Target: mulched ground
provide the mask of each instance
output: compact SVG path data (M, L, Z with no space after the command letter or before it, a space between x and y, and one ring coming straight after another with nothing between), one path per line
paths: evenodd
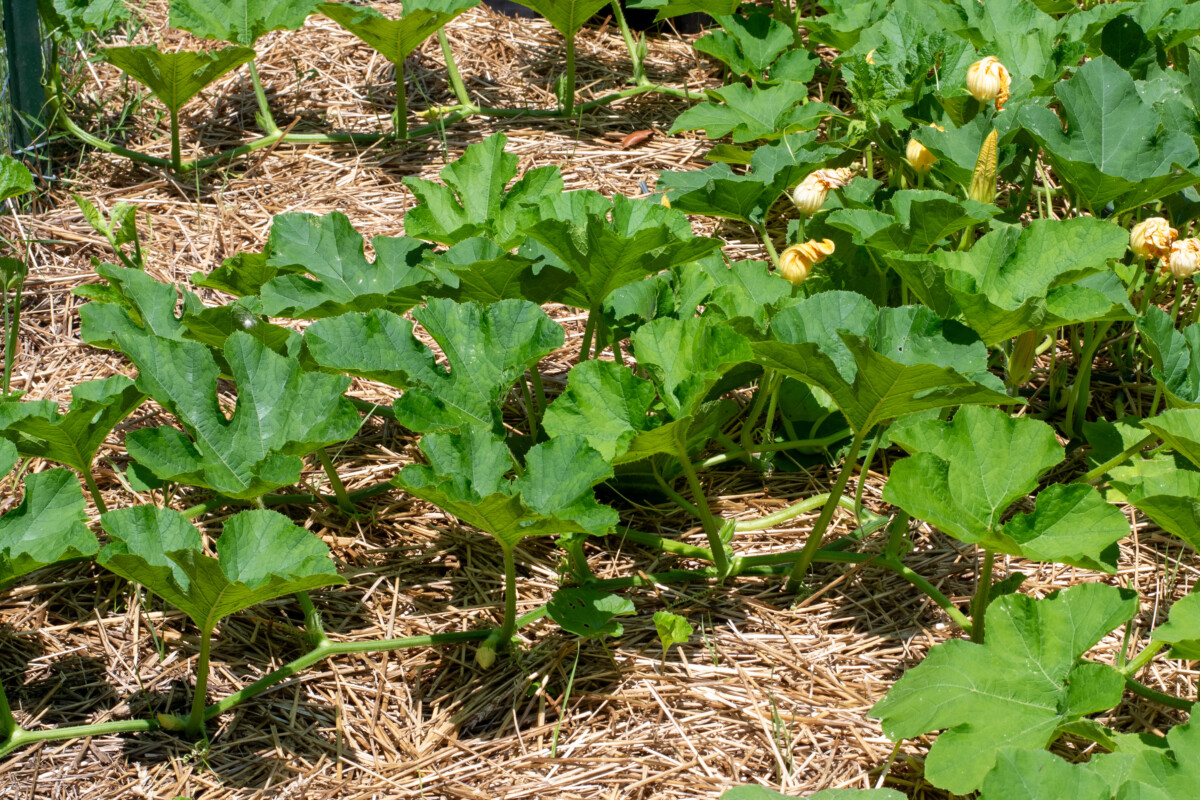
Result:
M343 657L320 664L220 718L206 750L164 732L50 743L16 753L0 765L0 797L27 798L449 798L714 798L731 785L753 781L800 796L827 787L893 786L913 797L945 797L919 780L920 742L895 750L866 713L904 669L919 662L930 646L956 633L939 609L901 579L870 567L818 569L811 594L797 600L773 581L745 579L725 588L659 586L630 593L640 609L616 642L578 644L546 621L522 630L523 648L480 672L468 646ZM400 182L407 174L431 178L470 143L503 129L523 168L557 163L569 187L637 195L663 170L701 168L707 141L664 133L686 102L642 96L588 115L580 122L477 118L453 126L444 137L390 147L281 146L181 184L167 174L60 142L55 178L40 210L0 222L5 237L35 239L14 384L33 398L68 399L72 384L133 369L120 357L80 343L73 287L95 280L89 259L113 260L107 244L86 225L68 194L79 194L107 208L120 201L138 203L148 270L160 280L181 282L241 251L262 249L273 213L343 211L364 235L399 235L414 198ZM0 605L0 674L26 727L97 722L186 706L196 649L195 629L176 611L90 566L75 566L7 592ZM333 510L290 511L331 545L351 584L314 595L332 637L355 640L472 629L499 622L500 552L487 537L398 492L375 501L367 517L349 521ZM367 132L386 124L393 100L391 66L329 20L315 16L302 31L271 34L259 41L260 69L280 124ZM552 79L562 62L561 40L545 22L511 19L477 8L447 26L450 40L470 93L490 106L553 106ZM1149 630L1196 581L1200 559L1131 511L1136 533L1122 547L1121 573L1114 577L1011 559L997 564L997 578L1020 569L1035 596L1094 579L1136 588L1144 600L1137 631ZM209 698L218 699L302 653L295 603L286 598L235 616L219 628ZM75 117L114 141L166 156L166 118L107 66L74 61L70 69ZM720 515L749 519L826 489L825 468L768 475L733 466L713 474L706 485ZM224 79L188 105L183 115L185 148L207 153L246 138L253 127L253 97L244 70ZM341 453L341 471L350 489L384 480L414 458L414 440L389 424L374 420ZM974 552L923 529L907 562L953 599L965 601L974 582ZM579 35L579 84L583 99L620 89L629 64L616 26L604 23ZM695 90L720 84L718 71L698 59L685 38L669 35L653 40L647 68L654 80ZM543 603L557 586L559 555L548 541L527 541L518 551L522 611ZM409 60L411 109L451 102L435 39ZM604 578L676 565L613 539L588 546L593 569ZM635 528L704 541L696 521L675 507L626 506L622 517ZM799 548L816 514L779 529L737 536L735 547L744 554ZM1180 716L1133 697L1104 720L1119 728L1161 731ZM126 460L120 434L101 453L96 472L110 508L138 502L116 479ZM551 393L561 386L579 346L581 315L553 308L568 330L568 345L542 362ZM688 617L698 634L663 657L649 617L663 607ZM1158 659L1142 678L1163 691L1196 696L1197 675L1186 663ZM762 257L750 231L697 219L697 232L719 232L733 258ZM152 3L132 41L198 44L165 28L165 3ZM620 150L621 136L648 127L660 133L635 150ZM880 509L881 472L871 471L864 491L868 506ZM388 388L359 381L354 395L389 403ZM1097 658L1111 659L1121 640L1111 636L1097 648ZM305 476L312 490L328 491L318 467ZM151 408L128 425L162 424Z

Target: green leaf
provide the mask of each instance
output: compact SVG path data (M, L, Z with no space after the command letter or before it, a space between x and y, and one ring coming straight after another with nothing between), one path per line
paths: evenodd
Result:
M204 306L199 297L188 291L179 292L174 285L161 283L141 270L99 263L95 268L96 274L108 281L108 286L91 284L75 288L72 293L93 300L80 309L81 324L80 336L89 345L107 349L121 349L120 340L141 337L157 337L183 341L186 330L181 322L182 314L202 312ZM181 316L175 316L176 305L181 305Z
M188 435L174 428L149 428L131 432L125 441L130 455L160 478L208 488L234 498L249 499L298 481L302 467L301 456L353 436L362 421L351 403L342 396L350 381L347 377L302 372L298 361L275 354L252 336L238 332L228 338L224 352L238 390L237 406L228 418L217 401L219 368L209 349L197 343L149 337L121 338L122 348L139 369L137 386L175 416Z
M541 358L563 345L564 330L535 304L520 300L503 300L488 306L434 298L411 313L444 352L449 368L436 364L435 355L413 336L412 322L381 309L364 314L349 314L313 323L305 333L305 343L316 362L324 369L379 381L407 391L393 404L399 423L421 433L478 425L501 433L500 400L527 369L534 368Z
M95 454L113 428L143 404L145 396L130 379L121 374L106 379L78 384L71 389L72 400L67 413L59 414L57 402L48 400L20 402L16 401L0 401L0 436L15 444L21 455L46 459L75 469L84 473L90 472Z
M471 237L482 236L492 239L505 251L514 247L524 238L517 225L518 214L525 208L537 204L542 197L560 195L564 186L558 166L537 167L525 173L511 188L507 188L517 173L518 156L503 152L507 139L502 133L495 133L480 143L469 146L459 159L445 166L439 174L446 186L412 176L404 178L403 182L417 197L417 205L406 213L404 220L406 235L452 246Z
M597 311L614 290L650 275L702 258L719 247L719 240L692 236L683 214L647 199L633 200L618 194L613 200L611 219L603 213L589 213L582 224L574 220L546 216L526 228L526 233L555 257L576 277L578 284L563 292L560 300L568 304ZM552 210L544 205L540 211L544 215Z
M40 568L63 561L93 556L99 548L96 538L88 529L84 497L77 478L67 469L52 469L27 476L24 481L25 495L20 504L0 517L0 587L7 586L20 577Z
M862 33L885 15L891 4L890 0L828 0L817 4L825 13L811 17L801 18L800 22L808 31L810 40L833 47L840 51L849 50L857 44Z
M995 765L983 780L980 800L1061 800L1065 798L1087 798L1091 800L1109 800L1113 795L1112 787L1088 764L1072 764L1044 750L1004 749L997 754Z
M316 0L172 0L170 7L169 26L186 30L199 37L252 46L264 33L277 30L295 30L302 27L307 17L316 11Z
M607 5L610 0L520 0L519 4L528 7L542 16L560 33L566 37L571 37L594 15Z
M1015 402L1001 392L999 382L986 371L986 347L972 332L955 322L941 320L924 307L879 308L855 293L835 291L817 294L778 313L770 326L774 341L753 342L755 362L823 389L829 394L855 430L866 430L882 422L917 411L967 404L1010 404Z
M1162 454L1150 459L1136 459L1110 471L1110 499L1121 500L1132 504L1163 529L1180 538L1196 549L1200 549L1200 472L1179 454Z
M324 216L305 214L286 214L274 216L267 244L267 265L285 273L267 280L260 289L265 314L274 317L297 318L323 318L349 312L383 308L402 313L421 301L431 288L441 282L421 263L431 247L427 244L411 238L378 236L371 239L376 258L372 264L365 259L363 238L342 213L334 212Z
M886 211L863 209L840 209L830 213L827 222L830 226L853 233L853 243L888 252L926 253L949 236L963 229L988 220L997 213L998 209L969 200L961 200L935 190L900 190L887 201Z
M707 34L696 41L693 47L698 51L713 56L727 65L736 75L749 76L759 81L774 61L793 45L793 36L790 29L763 10L755 10L746 15L732 14L718 17L717 21L722 28Z
M431 464L405 467L393 482L410 493L435 505L464 522L492 535L505 549L511 549L528 535L555 535L573 532L603 535L619 521L616 511L596 502L592 486L612 476L612 467L579 436L561 436L535 446L528 451L524 474L512 480L505 475L513 469L512 457L504 443L487 429L474 427L455 433L430 433L422 438L420 448Z
M1167 657L1196 661L1200 661L1200 593L1194 589L1191 593L1176 601L1171 608L1168 621L1154 630L1151 635L1151 640L1171 645Z
M906 671L870 715L883 721L884 734L895 741L944 729L931 748L925 763L925 778L936 786L961 795L979 789L1002 747L1045 749L1057 736L1062 727L1088 715L1112 708L1121 701L1124 677L1111 666L1081 661L1082 655L1116 627L1130 620L1137 610L1137 593L1098 584L1081 584L1038 601L1021 594L1005 595L989 604L987 639L983 645L957 639L934 646L921 664Z
M312 533L292 524L285 516L270 510L247 510L229 518L216 542L217 558L205 555L200 534L179 512L150 505L145 505L108 512L100 518L110 540L96 559L101 566L148 589L185 613L207 637L222 618L261 602L301 591L345 583L329 556L329 547Z
M6 439L0 439L0 475L6 475L13 469L20 457L20 455L14 444L10 441Z
M232 303L222 306L208 307L196 312L186 312L181 320L185 338L202 343L213 349L215 354L220 353L229 337L236 332L245 332L275 352L292 358L298 354L303 340L300 333L289 328L269 323L263 314L262 303L259 298L252 296L240 298ZM228 374L228 369L222 358L218 358L224 374Z
M1028 332L1093 320L1133 319L1134 311L1115 276L1104 282L1081 283L1082 279L1109 271L1108 260L1123 257L1128 245L1128 232L1115 224L1087 217L1062 220L1035 220L1027 227L1014 226L997 229L982 237L969 251L937 250L927 255L885 255L886 262L899 273L912 292L943 317L960 316L989 346Z
M632 336L633 349L640 367L645 370L658 388L659 396L670 415L677 420L694 415L718 381L735 366L754 360L754 354L748 340L721 321L703 317L682 319L660 318L640 327Z
M363 41L395 65L401 65L406 57L439 28L468 9L478 5L478 0L408 0L403 5L403 16L397 20L390 19L371 7L355 6L343 3L320 3L315 7L319 12L332 19L348 31Z
M190 99L208 85L227 73L252 59L255 54L253 48L237 46L206 52L193 51L161 52L155 46L135 46L109 47L101 49L99 55L101 59L117 67L148 87L170 112L175 113Z
M733 13L740 4L740 0L629 0L626 8L644 10L658 10L654 22L660 22L666 19L692 13L700 13L715 17Z
M533 260L503 249L492 240L481 237L472 237L459 242L444 251L426 254L425 266L443 279L442 285L430 289L430 296L446 297L459 302L476 302L487 304L506 299L526 299L536 303L544 302L561 292L575 279L569 273L555 269L538 269Z
M123 0L38 0L37 8L48 30L61 30L71 39L82 39L87 32L94 32L102 36L123 21L129 19L129 13Z
M620 637L624 630L622 625L612 619L617 616L635 614L636 610L632 601L621 596L593 589L573 587L566 587L556 590L547 605L547 613L561 628L580 637L601 639L607 636Z
M1174 406L1190 408L1200 407L1200 325L1193 324L1177 331L1170 315L1151 304L1137 324L1143 346L1150 355L1153 363L1151 374L1162 388L1169 402Z
M21 162L5 154L0 154L0 203L33 191L34 187L32 176L28 168Z
M705 304L705 315L726 320L750 319L758 333L765 332L772 317L783 307L791 303L794 291L792 285L778 275L771 272L766 262L746 261L735 263L728 267L723 263L705 267L705 272L713 279L714 287Z
M1158 435L1171 448L1185 457L1195 465L1200 468L1200 408L1187 408L1185 409L1169 409L1156 417L1142 422L1142 427Z
M685 644L694 633L694 629L684 617L667 611L658 611L653 616L653 622L664 653L676 644Z
M735 144L764 139L776 139L791 133L815 129L827 117L842 114L823 102L806 102L808 94L807 86L796 81L785 80L774 86L751 87L738 83L710 91L722 102L704 102L691 107L677 117L669 132L673 134L682 131L703 130L709 139L719 139L731 134Z
M1160 131L1158 117L1143 101L1131 76L1109 57L1101 55L1080 67L1070 80L1058 84L1055 89L1065 116L1065 126L1049 108L1027 106L1020 109L1020 122L1043 148L1048 160L1082 205L1096 213L1111 202L1117 214L1176 192L1200 180L1200 172L1193 171L1199 158L1195 142L1183 131Z

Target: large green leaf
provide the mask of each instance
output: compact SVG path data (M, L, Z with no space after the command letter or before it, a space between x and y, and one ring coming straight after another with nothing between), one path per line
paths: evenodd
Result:
M1200 593L1193 588L1192 592L1174 603L1170 610L1168 621L1156 628L1151 635L1151 640L1169 645L1168 657L1196 661L1200 661Z
M633 9L656 10L655 22L690 13L700 13L715 17L720 15L733 13L740 4L740 0L628 0L627 7Z
M960 316L989 346L1027 332L1095 320L1131 319L1135 314L1117 277L1083 282L1084 278L1102 273L1111 274L1107 263L1124 255L1128 244L1128 232L1115 224L1087 217L1062 220L1034 220L1028 227L1010 226L993 231L977 241L970 251L937 250L927 255L894 254L884 257L923 302L944 318Z
M333 212L324 216L305 214L285 214L274 217L266 248L268 265L284 273L265 282L260 289L264 312L273 317L298 318L322 318L349 312L384 308L402 313L421 301L428 291L441 281L422 264L430 245L411 238L378 236L371 239L376 258L372 264L365 259L363 238L342 213Z
M77 478L67 469L53 469L27 476L24 481L25 493L22 502L0 518L0 588L8 585L21 576L54 563L94 555L99 547L96 538L88 529L84 498Z
M445 186L417 177L405 177L403 182L416 196L418 204L404 216L406 235L450 245L478 235L490 238L506 250L516 246L525 237L518 229L518 215L526 207L537 204L543 196L561 194L564 185L558 166L538 167L527 172L509 188L509 184L518 172L518 156L503 152L507 139L502 133L495 133L480 143L470 145L459 159L445 166L439 174Z
M350 5L345 3L319 3L315 9L333 20L374 49L395 65L401 65L406 57L439 28L468 9L478 5L479 0L407 0L403 5L403 15L397 20L390 19L371 7Z
M543 357L564 344L564 330L531 301L504 300L485 307L475 303L458 303L444 299L430 299L425 306L413 310L413 318L421 324L445 354L449 369L437 364L434 354L414 337L412 322L381 309L364 314L349 314L316 322L305 333L305 342L315 361L325 369L376 380L406 391L394 404L397 420L412 430L424 432L479 425L498 433L502 431L500 402L514 383Z
M209 349L197 343L152 337L121 337L122 348L139 369L137 386L175 416L188 435L174 428L152 428L133 431L126 437L129 454L160 478L209 488L235 498L252 498L299 480L303 456L321 447L350 438L362 422L353 405L342 396L350 382L347 377L303 372L298 362L276 354L247 334L238 332L230 336L223 350L237 388L237 406L228 418L217 400L219 368Z
M757 9L748 14L729 14L716 18L720 27L697 40L694 44L695 50L712 56L725 63L735 75L748 76L757 81L762 81L772 63L793 45L793 34L786 24L776 21L766 10Z
M811 17L801 18L800 23L807 29L810 41L826 44L840 51L849 50L857 44L861 33L884 16L891 5L891 0L826 0L817 4L824 13Z
M107 285L89 284L75 288L72 293L93 300L80 308L81 323L80 336L88 345L108 349L120 349L119 339L146 336L183 340L186 330L175 310L179 304L183 314L200 312L204 307L199 297L190 292L182 291L182 298L174 285L160 283L141 270L100 263L95 268L96 273L107 281Z
M1153 363L1151 374L1162 388L1169 402L1174 406L1190 408L1200 407L1200 325L1194 324L1177 331L1172 316L1154 306L1150 306L1138 323L1142 344L1150 355Z
M1151 419L1141 422L1142 427L1157 434L1170 447L1200 468L1200 408L1170 409Z
M969 330L955 322L942 320L924 307L878 308L860 295L841 291L821 293L780 311L770 325L774 340L752 343L757 363L826 390L855 430L866 430L877 424L916 411L966 404L1010 404L1015 402L1000 391L1000 383L986 371L987 352L982 342Z
M565 37L571 37L595 14L607 5L610 0L514 0L533 10L543 17Z
M1110 471L1110 499L1131 503L1167 532L1174 534L1196 549L1200 549L1200 471L1179 454L1160 454L1152 459L1135 459Z
M119 23L130 18L124 0L37 0L38 11L47 29L52 30L60 30L73 39L82 39L86 33L93 32L101 35L108 32Z
M0 435L14 443L22 456L42 458L89 473L95 454L113 428L142 404L146 396L124 375L116 375L106 379L78 384L71 389L72 400L67 413L59 414L57 402L47 400L23 402L15 401L0 402Z
M457 433L428 433L419 444L431 464L405 467L394 481L398 486L496 538L503 548L512 549L526 535L559 535L572 532L604 534L618 522L616 510L597 504L592 486L612 476L612 466L580 436L560 436L529 449L523 474L516 478L505 477L515 466L506 444L485 428L473 427Z
M569 273L559 269L543 268L532 258L505 250L489 238L473 237L458 242L444 251L426 254L426 265L443 283L430 289L430 296L446 297L459 302L473 301L487 304L506 299L525 299L537 303L546 302L564 291L576 279Z
M823 102L806 102L808 91L803 83L785 80L774 86L762 87L735 83L710 92L723 102L704 102L691 107L677 117L670 130L672 134L680 131L703 130L709 139L719 139L731 134L735 144L764 139L776 139L793 132L813 130L825 119L840 112Z
M1066 725L1090 714L1113 708L1121 700L1125 679L1111 666L1081 661L1082 655L1116 627L1130 620L1137 610L1137 593L1098 584L1081 584L1038 601L1021 594L1004 595L989 605L987 638L984 645L958 639L936 645L921 664L905 672L870 715L882 720L885 734L894 741L943 730L931 748L925 763L925 778L936 786L961 795L979 789L1002 747L1046 748Z
M189 99L218 78L252 59L255 53L252 47L235 46L209 52L183 51L165 53L152 46L143 45L102 48L99 54L103 60L114 65L148 87L170 112L177 112Z
M633 350L640 367L646 371L658 388L658 393L668 413L677 420L696 414L722 377L736 366L753 360L755 355L748 340L725 322L705 317L683 319L663 318L652 321L638 329L632 336Z
M1158 116L1146 106L1131 76L1109 57L1102 55L1081 66L1070 80L1057 84L1055 91L1063 110L1065 126L1050 109L1028 106L1020 110L1020 121L1044 149L1047 159L1073 192L1079 204L1097 213L1109 202L1118 213L1166 196L1200 180L1200 172L1194 171L1199 159L1196 143L1183 131L1161 130Z
M265 33L276 30L295 30L302 27L307 17L316 11L316 0L171 0L169 22L172 27L184 29L199 37L252 46Z
M702 258L720 246L719 240L692 236L680 212L646 199L633 200L618 194L614 199L610 218L605 213L589 213L582 225L578 220L546 217L526 228L528 235L557 259L576 277L577 283L564 291L560 300L568 304L597 311L614 290L650 275Z
M206 556L199 531L179 512L145 504L103 514L102 523L111 540L96 557L100 566L143 586L185 613L207 637L222 618L258 603L292 593L346 582L329 556L329 547L312 533L292 524L285 516L270 510L247 510L229 518L216 542L217 558Z
M963 407L949 424L938 420L900 421L889 430L890 439L914 455L893 464L883 498L961 541L1032 560L1057 562L1115 573L1118 553L1115 543L1129 533L1129 522L1117 507L1106 503L1094 486L1054 484L1038 494L1034 511L1007 518L1006 511L1018 500L1035 491L1040 476L1065 458L1051 425L1026 417L1014 418L995 408Z
M827 221L830 226L852 233L854 243L886 252L925 253L952 234L990 219L999 209L969 200L961 200L935 190L904 190L896 192L887 202L886 210L862 209L840 209L830 213Z

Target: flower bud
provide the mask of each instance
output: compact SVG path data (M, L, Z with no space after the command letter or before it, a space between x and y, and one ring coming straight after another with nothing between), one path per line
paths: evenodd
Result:
M818 169L807 176L797 185L792 194L792 199L800 213L808 215L816 213L823 205L830 190L843 187L855 176L855 171L851 168L838 168L836 169Z
M977 202L987 204L994 202L996 194L996 182L998 163L998 155L997 151L998 133L993 129L985 139L979 152L968 194L971 199Z
M1175 278L1181 280L1193 276L1200 268L1200 239L1194 238L1189 238L1175 241L1170 247L1169 253L1162 259L1164 271L1168 269Z
M795 286L804 282L810 275L813 265L822 261L835 250L834 242L828 239L819 241L811 240L786 248L780 257L779 270L782 276Z
M661 205L669 209L671 208L671 204L667 195L663 194L661 197Z
M915 138L910 138L906 150L906 159L916 172L923 173L928 172L937 159L924 145Z
M490 642L486 642L477 649L475 656L476 663L481 669L486 670L490 668L494 663L496 659L496 651L494 646Z
M992 55L972 64L967 73L967 88L971 95L980 102L989 102L995 99L997 111L1002 110L1010 95L1011 77L1007 69Z
M874 56L876 50L872 48L865 57L865 62L871 65L875 65Z
M1134 254L1141 258L1163 258L1169 254L1172 244L1178 237L1178 231L1170 227L1166 219L1159 217L1151 217L1137 224L1132 228L1130 236L1130 248Z

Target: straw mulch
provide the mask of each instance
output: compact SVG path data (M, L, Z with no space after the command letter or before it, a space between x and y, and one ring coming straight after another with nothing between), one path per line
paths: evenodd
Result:
M810 594L796 601L774 581L742 580L729 587L662 586L630 593L640 610L615 642L581 644L544 621L522 631L523 647L485 672L474 667L472 648L416 649L339 658L316 666L220 718L206 750L164 732L45 744L16 753L0 766L0 798L84 798L500 798L713 798L737 783L759 783L800 796L827 787L868 787L886 783L914 797L943 797L919 780L922 747L912 742L897 753L866 713L898 675L953 632L938 608L897 577L869 568L818 570ZM427 140L390 148L280 146L181 185L168 175L63 142L48 201L4 235L36 239L14 384L33 398L67 399L72 384L133 369L120 357L81 344L74 286L94 280L89 259L112 260L106 244L88 228L67 194L78 193L109 209L118 200L139 204L148 269L160 280L181 282L241 251L262 249L273 213L344 211L364 235L399 235L413 195L400 184L404 175L432 176L467 145L502 129L524 168L557 163L569 187L635 195L662 170L700 168L705 140L664 134L684 101L644 96L586 116L582 123L473 119ZM170 607L90 566L75 566L6 593L0 606L0 674L26 726L81 724L186 707L196 650L195 629ZM351 585L314 595L334 639L363 640L478 628L498 622L500 555L492 541L428 506L396 493L374 501L367 516L349 521L332 510L288 510L330 544ZM331 22L317 16L300 32L270 34L259 42L260 68L281 124L367 132L388 123L391 67ZM547 24L475 9L448 26L450 40L471 93L493 106L553 106L550 84L561 62L561 40ZM1197 579L1196 556L1138 518L1116 578L1015 562L997 565L998 577L1020 568L1036 596L1082 581L1103 580L1138 589L1145 603L1137 630L1148 630ZM295 602L284 598L235 616L219 628L209 695L215 701L303 652ZM114 140L166 155L166 125L153 100L140 103L112 69L79 61L72 69L76 114ZM720 514L749 519L825 489L830 478L823 468L769 475L730 467L707 486ZM242 71L203 93L183 113L185 146L212 150L244 139L253 125L253 96ZM415 455L412 438L376 419L340 455L350 489L386 479ZM973 552L922 529L909 563L957 601L970 593L975 565ZM583 98L618 89L629 66L618 31L610 23L580 33L580 85ZM654 39L648 67L654 80L699 90L719 78L680 38ZM518 550L522 611L544 602L558 585L557 554L550 542L530 540ZM410 108L451 102L435 39L410 60ZM593 568L603 578L672 565L613 537L589 547ZM624 515L636 528L704 540L694 520L673 507L632 507ZM110 508L142 502L119 484L126 457L117 434L102 453L96 471ZM734 542L741 554L800 547L815 515ZM1133 698L1106 719L1119 728L1161 730L1179 716ZM698 633L663 656L649 618L659 608L686 615ZM554 310L568 329L568 346L542 363L554 392L579 348L580 315ZM1196 695L1196 673L1159 658L1144 679L1163 691ZM198 44L165 28L165 3L154 3L133 40ZM722 228L733 257L762 257L746 231ZM661 132L636 150L619 149L621 136L648 127ZM866 503L882 511L879 473L867 476ZM389 389L360 382L356 396L388 403ZM318 468L306 476L313 490L329 491ZM1111 636L1097 656L1111 660L1121 641ZM153 413L130 426L164 422Z

